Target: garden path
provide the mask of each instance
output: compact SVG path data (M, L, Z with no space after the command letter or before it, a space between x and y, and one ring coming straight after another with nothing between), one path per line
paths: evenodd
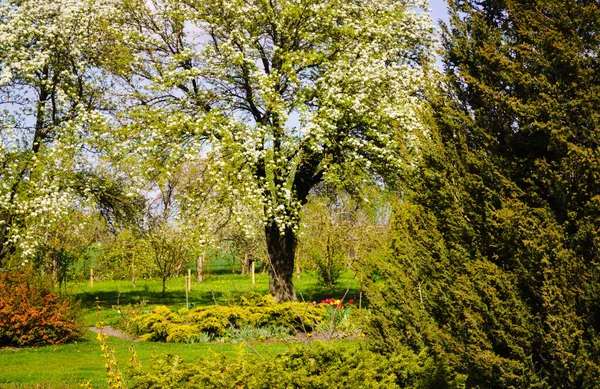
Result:
M104 326L103 328L93 327L89 327L88 329L93 332L96 333L102 333L115 337L128 340L139 341L139 338L136 338L124 333L123 332L116 329L114 329L109 326Z

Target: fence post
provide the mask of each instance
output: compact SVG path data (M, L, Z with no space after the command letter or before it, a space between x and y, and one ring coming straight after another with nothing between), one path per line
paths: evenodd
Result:
M189 309L189 288L188 290L189 282L189 276L185 276L186 285L185 289L186 293L186 309Z

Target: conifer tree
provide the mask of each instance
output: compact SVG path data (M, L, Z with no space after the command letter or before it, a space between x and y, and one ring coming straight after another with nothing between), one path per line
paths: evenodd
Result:
M395 261L379 264L379 273L391 280L381 291L373 289L375 310L389 313L375 316L374 331L380 349L394 349L406 344L416 349L426 346L467 378L467 387L488 388L528 387L551 388L597 388L600 374L600 269L598 261L600 214L600 109L600 66L597 55L600 44L600 9L595 1L527 1L523 0L450 1L451 21L444 34L445 64L449 85L441 95L432 98L434 127L420 167L411 180L411 192L396 206L394 239L390 255Z

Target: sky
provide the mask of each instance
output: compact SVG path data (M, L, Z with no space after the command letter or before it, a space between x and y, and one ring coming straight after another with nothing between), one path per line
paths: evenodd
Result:
M429 7L432 11L432 17L433 21L437 24L438 20L441 19L444 21L448 21L447 4L445 0L430 0L430 5Z

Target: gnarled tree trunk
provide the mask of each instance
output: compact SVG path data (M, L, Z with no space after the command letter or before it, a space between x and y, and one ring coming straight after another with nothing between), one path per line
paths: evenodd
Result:
M288 227L282 233L274 221L265 227L267 247L270 262L268 266L269 272L269 286L270 294L273 295L276 302L297 301L295 290L293 283L295 252L297 241L294 231Z

